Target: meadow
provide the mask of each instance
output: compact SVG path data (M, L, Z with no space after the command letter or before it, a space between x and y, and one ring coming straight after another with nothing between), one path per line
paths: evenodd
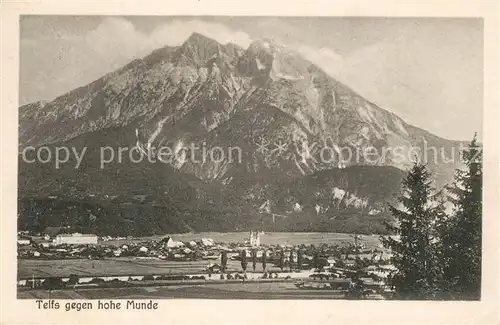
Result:
M18 278L24 279L28 279L32 277L44 277L49 276L64 277L68 277L73 274L81 277L92 276L109 276L113 275L118 276L151 275L178 274L194 274L205 273L206 266L211 262L206 260L194 261L176 261L154 260L148 260L136 258L112 258L100 260L78 259L54 260L44 260L26 259L18 260ZM231 272L241 270L240 262L231 260L228 263L228 271Z
M119 299L177 299L181 298L196 299L202 299L206 298L211 299L344 299L344 294L336 290L300 290L296 288L293 281L288 281L284 282L261 282L233 283L193 285L150 287L116 288L83 289L67 290L55 290L51 292L44 290L18 291L18 299L102 299L106 298Z

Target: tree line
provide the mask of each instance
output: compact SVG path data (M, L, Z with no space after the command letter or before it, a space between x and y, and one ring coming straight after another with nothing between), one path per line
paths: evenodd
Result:
M301 248L287 252L280 250L272 261L283 273L285 269L288 265L289 272L298 271L302 270L305 264L309 265L318 272L330 264L328 262L319 252L315 252L313 257L310 261L304 256L304 252ZM221 279L223 279L227 269L228 256L226 251L222 251L220 261L221 275ZM242 271L246 273L248 266L248 258L246 250L240 250L239 257ZM250 260L251 258L253 272L256 271L258 260L257 249L252 249L250 253ZM262 270L265 274L267 272L268 254L265 248L260 259L262 266ZM288 254L288 260L285 258Z
M389 277L389 283L395 291L395 298L423 300L435 299L452 300L479 300L481 295L482 196L482 150L475 135L468 147L462 153L464 168L456 171L453 183L441 189L434 188L431 181L431 175L424 163L416 161L402 183L402 189L398 198L398 206L390 205L389 209L395 218L395 223L386 223L387 229L398 237L381 237L382 244L392 251L392 261L396 270ZM453 203L452 211L446 211L445 202Z

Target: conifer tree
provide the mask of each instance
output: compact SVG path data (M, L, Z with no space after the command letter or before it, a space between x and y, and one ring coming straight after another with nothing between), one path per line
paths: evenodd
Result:
M222 251L221 256L221 266L222 276L225 273L228 259L226 251Z
M318 252L316 250L313 255L312 264L316 271L316 272L320 272L320 257Z
M299 248L297 252L297 267L300 273L301 269L302 271L303 259L303 253L302 249Z
M240 254L241 262L242 269L245 274L247 267L247 264L248 266L246 250L243 249Z
M475 135L468 148L462 152L462 158L465 165L465 169L456 171L454 183L450 190L455 208L448 224L443 232L443 243L444 277L454 299L480 299L481 283L481 260L482 230L482 150Z
M267 252L268 251L264 250L262 256L262 267L264 272L266 271L267 261Z
M251 251L252 265L253 270L255 273L257 262L257 253L256 249L254 249Z
M282 270L280 271L283 272L283 269L285 265L285 256L283 250L280 250L279 255L278 267Z
M397 299L433 299L436 295L437 281L439 270L436 253L436 240L435 225L437 221L439 206L434 200L435 193L430 180L430 174L427 169L426 165L416 162L410 170L402 183L402 190L398 199L401 207L388 206L395 219L395 224L385 223L389 233L400 236L397 239L389 236L380 238L385 248L390 248L393 255L392 262L396 269L389 278L389 283L394 287Z

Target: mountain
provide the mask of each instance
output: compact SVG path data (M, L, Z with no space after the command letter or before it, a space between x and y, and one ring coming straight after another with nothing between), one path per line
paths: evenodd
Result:
M58 147L74 148L79 152L87 147L85 158L77 170L73 159L57 170L47 164L19 162L19 195L22 226L39 217L38 226L64 223L76 226L75 220L63 215L70 207L80 215L97 217L80 225L102 233L136 232L143 234L155 232L246 229L250 227L276 230L382 232L381 220L389 218L385 206L399 188L400 182L412 159L412 148L437 148L448 156L457 154L458 142L443 139L407 123L397 116L368 101L292 50L271 40L257 40L246 49L230 43L222 44L195 32L181 46L161 48L87 85L74 90L47 103L38 102L19 107L19 148L48 146L53 152ZM428 161L437 183L442 185L449 180L458 164ZM101 166L100 157L105 146L117 154L119 147L127 149L121 158ZM133 163L129 154L133 146L154 162ZM160 148L169 149L168 159L159 161L162 156ZM141 220L141 226L133 227L125 220ZM145 197L137 207L135 196ZM375 154L384 159L373 160Z

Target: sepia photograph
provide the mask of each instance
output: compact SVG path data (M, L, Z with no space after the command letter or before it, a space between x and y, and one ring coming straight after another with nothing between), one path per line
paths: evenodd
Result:
M10 0L1 3L1 184L1 248L2 254L0 324L219 324L498 324L498 241L500 205L499 100L499 3L458 1L327 1L250 3L204 0L182 1L109 1L101 3Z
M49 16L27 15L20 17L20 53L18 146L17 293L18 299L180 299L185 298L232 299L477 300L481 299L483 70L483 20L479 18L276 17L182 16ZM147 302L130 302L132 308L148 308Z

